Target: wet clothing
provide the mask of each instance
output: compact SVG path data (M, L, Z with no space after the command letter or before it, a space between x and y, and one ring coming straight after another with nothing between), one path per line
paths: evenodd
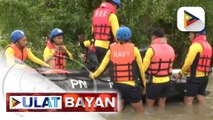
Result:
M160 98L164 98L167 97L167 94L170 88L170 77L169 77L172 71L172 66L174 61L175 55L173 48L169 45L168 46L166 38L158 38L154 40L153 40L145 55L143 63L144 68L144 72L148 70L149 79L150 77L147 87L146 95L148 99L157 100Z
M193 40L188 52L188 53L183 66L180 72L180 74L184 75L185 71L187 74L187 79L185 89L185 96L189 96L194 97L197 95L205 95L205 90L208 83L208 71L204 70L206 69L201 69L201 67L208 68L206 67L210 67L210 61L212 57L212 49L210 45L207 41L206 39L206 35L200 35ZM200 62L200 60L205 60L202 62ZM204 45L205 42L205 47ZM204 56L205 54L205 58ZM204 43L201 43L202 42Z
M9 65L11 65L15 63L20 63L24 62L27 58L32 61L40 65L47 67L48 67L50 66L35 56L33 54L30 50L26 47L22 50L18 48L15 44L11 43L13 44L8 45L5 49L4 53L6 60Z
M167 97L168 91L169 91L171 86L170 82L167 82L163 83L150 83L147 85L147 89L146 93L147 92L146 96L148 99L157 100L160 98L164 98Z
M49 40L44 50L43 57L45 62L47 62L47 63L55 68L64 69L66 66L66 60L67 59L63 58L63 56L67 56L71 59L73 59L73 58L72 54L68 51L64 45L62 46L56 46L52 43ZM54 50L58 49L57 50L57 51Z
M184 75L185 71L186 72L188 77L191 76L199 77L208 76L208 72L206 72L206 73L200 70L198 70L197 65L198 67L199 57L203 54L204 48L199 42L194 42L190 47L186 58L183 66L180 72L180 74ZM206 36L204 35L200 35L202 36L199 36L192 41L196 41L198 39L200 40L201 38L202 41L206 41L207 43L206 38ZM209 48L208 51L212 53L212 48ZM209 60L212 58L212 54L211 56L208 56ZM210 60L209 63L207 66L210 67ZM208 47L211 47L209 44ZM202 63L206 63L208 62L204 62ZM192 74L193 72L193 76Z
M121 100L125 100L125 102L130 103L135 103L139 102L142 98L141 90L140 90L139 86L135 85L137 86L132 86L124 84L118 83L114 83L113 88L119 92L120 94L120 98Z
M133 73L133 69L134 69L132 65L135 60L137 64L139 69L140 75L142 79L144 87L146 87L145 73L143 71L142 63L142 59L138 49L131 43L126 43L122 44L118 43L112 43L114 44L110 45L110 50L107 51L106 55L103 60L101 64L97 70L93 73L92 73L94 77L98 77L104 70L109 63L110 61L110 65L111 69L110 72L111 80L114 81L114 89L115 89L120 93L121 97L121 99L123 99L127 102L132 103L136 103L140 101L141 99L141 91L139 87L140 86L137 86L135 77Z
M204 76L206 77L197 77L191 78L193 77L187 77L187 81L185 87L184 94L185 96L194 97L197 95L201 95L205 96L205 93L208 82L208 78L209 80L208 76Z

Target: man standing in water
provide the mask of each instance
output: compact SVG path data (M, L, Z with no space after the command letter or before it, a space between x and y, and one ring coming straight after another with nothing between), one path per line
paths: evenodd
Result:
M208 76L210 71L210 67L212 55L212 48L210 44L208 42L206 38L206 34L205 30L203 30L199 32L190 32L189 36L190 42L191 40L191 45L188 51L188 53L183 66L180 72L179 73L179 78L185 74L186 71L187 77L186 85L185 87L184 104L188 106L192 105L193 103L194 98L196 97L198 101L198 103L205 103L205 92L208 82Z
M169 76L172 72L172 68L175 57L174 51L172 47L168 44L167 43L167 39L165 38L165 34L163 29L159 28L157 28L152 31L152 35L151 37L152 41L150 46L147 51L144 58L143 64L144 68L143 68L145 72L146 70L148 74L150 79L148 80L150 81L147 87L146 103L147 107L153 107L155 102L158 101L158 105L160 108L164 108L167 96L167 94L170 88L170 78Z
M137 78L137 68L136 64L138 65L140 73L140 75L142 78L142 82L144 86L144 90L146 87L146 82L145 75L142 68L142 61L141 56L137 47L135 47L133 43L130 42L131 34L132 36L131 30L127 27L123 26L118 29L116 36L119 42L111 44L109 49L106 54L101 64L97 70L93 73L90 74L90 78L94 79L95 78L99 76L104 70L107 66L110 61L110 76L112 81L114 81L114 87L121 95L121 100L119 101L120 105L120 109L123 110L124 102L127 102L131 104L134 109L137 113L142 113L144 112L143 108L141 95L141 91L139 87L136 82Z

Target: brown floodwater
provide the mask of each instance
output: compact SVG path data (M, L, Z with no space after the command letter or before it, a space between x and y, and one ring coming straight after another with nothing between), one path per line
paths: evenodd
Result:
M207 88L207 90L211 92L206 98L206 104L201 105L197 104L195 104L192 106L188 107L184 106L183 102L184 101L167 103L165 109L163 110L161 110L156 107L150 110L146 109L146 106L145 109L144 107L145 111L143 115L136 115L131 107L132 106L127 106L123 112L124 113L108 114L102 114L103 117L108 120L213 120L213 79L213 75L212 73L209 77L209 82Z

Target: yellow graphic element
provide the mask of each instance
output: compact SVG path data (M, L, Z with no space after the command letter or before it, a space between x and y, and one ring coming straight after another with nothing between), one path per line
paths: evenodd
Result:
M184 14L184 26L186 29L187 25L187 21L189 21L192 17L189 15L185 13Z
M20 102L17 100L13 98L12 99L12 107L13 107L17 106Z

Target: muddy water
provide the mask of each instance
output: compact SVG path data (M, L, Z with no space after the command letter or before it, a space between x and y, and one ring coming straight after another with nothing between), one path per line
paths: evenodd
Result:
M185 107L183 103L184 102L179 102L167 103L166 106L165 110L162 110L155 108L151 110L146 109L146 106L144 115L138 115L134 114L134 110L130 107L132 106L127 106L127 107L122 114L103 114L103 117L107 119L108 120L213 120L213 74L211 74L209 78L209 82L207 88L211 93L206 97L206 104L203 105L195 104L193 106L189 107Z

